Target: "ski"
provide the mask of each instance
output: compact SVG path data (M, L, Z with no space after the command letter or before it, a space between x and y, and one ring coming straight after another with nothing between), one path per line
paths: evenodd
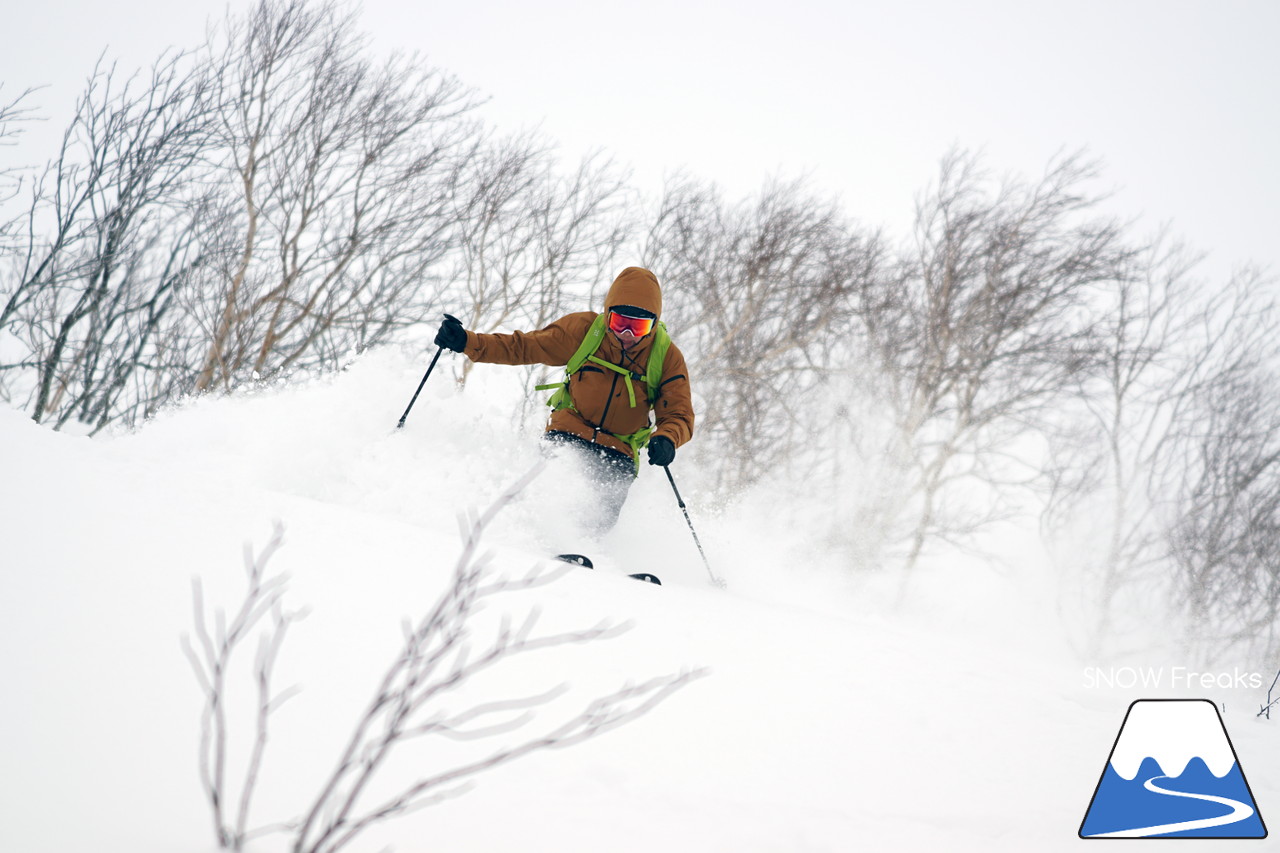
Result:
M559 554L555 559L584 567L590 569L594 569L594 564L588 557L578 554ZM641 581L658 585L662 585L660 580L655 574L647 573L639 573L629 574L628 577Z

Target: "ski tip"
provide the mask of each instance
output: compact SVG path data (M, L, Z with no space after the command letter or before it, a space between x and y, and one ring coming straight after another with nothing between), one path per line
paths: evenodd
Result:
M579 554L559 554L554 559L589 569L594 569L594 565L590 558ZM662 585L661 580L657 576L650 573L635 573L629 575L630 578L657 585Z

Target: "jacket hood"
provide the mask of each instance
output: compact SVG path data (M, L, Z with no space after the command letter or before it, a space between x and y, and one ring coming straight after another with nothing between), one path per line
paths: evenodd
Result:
M606 312L614 306L627 305L645 309L655 314L660 320L662 312L662 298L661 289L657 278L650 270L638 267L628 267L619 274L612 284L605 298L604 308Z

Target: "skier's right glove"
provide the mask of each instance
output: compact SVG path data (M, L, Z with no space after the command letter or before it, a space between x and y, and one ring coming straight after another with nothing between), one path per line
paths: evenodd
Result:
M465 348L467 343L467 334L460 321L452 316L446 315L446 319L442 323L434 341L437 346L461 353Z

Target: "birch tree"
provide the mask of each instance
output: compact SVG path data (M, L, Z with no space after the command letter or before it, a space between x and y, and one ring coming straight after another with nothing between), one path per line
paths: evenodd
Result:
M1099 318L1089 305L1097 289L1123 275L1136 251L1127 244L1121 223L1096 214L1099 197L1086 191L1097 169L1079 155L1058 159L1036 180L990 181L976 156L958 151L943 159L938 183L918 201L912 253L904 258L901 275L883 280L890 291L861 291L859 311L872 360L881 367L897 433L887 452L904 482L896 515L906 523L905 567L914 567L930 541L959 541L1002 515L1001 495L1036 476L1037 466L1025 467L1013 449L1021 438L1051 426L1058 405L1092 363ZM963 490L976 485L982 490L977 500Z
M189 188L198 167L210 153L214 90L203 68L186 54L171 54L158 60L148 72L123 78L114 65L99 64L90 77L56 155L31 184L23 227L25 236L5 271L8 282L0 307L0 324L27 347L27 359L4 367L24 374L14 383L22 389L32 418L61 427L74 418L96 429L148 406L146 388L158 356L158 343L169 331L174 297L200 262L201 254L192 216L197 205Z
M267 378L291 369L334 366L345 355L385 340L392 331L423 320L436 302L432 270L452 246L450 203L459 188L463 154L480 129L463 117L477 104L475 97L451 76L403 55L378 63L368 57L353 18L331 3L310 4L301 0L263 0L243 19L230 19L218 65L227 93L219 122L229 186L235 188L219 262L203 280L201 301L192 307L204 330L204 348L194 380L194 389L230 388L247 377Z
M878 270L883 252L877 235L861 233L843 218L835 201L814 198L800 182L769 182L757 197L729 205L714 186L685 178L669 184L647 238L644 260L665 281L671 296L666 315L689 362L699 403L699 443L721 458L720 485L733 490L756 481L772 465L790 458L821 429L793 402L822 378L834 342L846 333L851 293Z

